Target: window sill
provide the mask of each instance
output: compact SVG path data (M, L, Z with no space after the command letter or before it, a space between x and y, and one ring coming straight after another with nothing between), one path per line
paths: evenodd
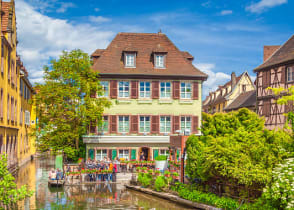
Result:
M139 99L138 102L138 104L152 104L152 100L150 99Z
M180 100L179 103L182 104L193 104L193 100Z
M130 104L131 102L131 100L129 99L117 99L116 103L119 104Z
M173 100L169 99L160 99L158 103L161 104L169 104L173 103Z

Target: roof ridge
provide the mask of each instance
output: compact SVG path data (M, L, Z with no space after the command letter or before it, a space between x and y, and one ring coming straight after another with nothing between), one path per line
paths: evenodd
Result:
M288 40L281 45L280 46L277 50L275 50L275 51L270 57L269 55L269 59L268 57L264 62L254 69L254 71L257 70L259 70L259 67L262 65L266 64L273 56L277 54L277 52L279 52L290 40L294 39L294 33ZM278 46L280 45L270 45L273 46ZM270 66L272 66L271 64Z
M130 32L118 32L117 36L118 35L165 35L166 37L166 34L162 33L163 32L155 33L144 33Z

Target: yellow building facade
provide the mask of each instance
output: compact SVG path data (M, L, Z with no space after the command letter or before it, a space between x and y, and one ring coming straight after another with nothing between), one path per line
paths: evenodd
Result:
M23 164L34 154L34 146L29 135L31 128L31 116L32 105L28 104L33 93L33 89L28 79L28 74L19 58L16 51L17 45L16 22L14 0L10 2L5 2L1 1L1 47L1 59L0 64L1 68L0 79L0 153L6 153L8 158L8 167L12 170Z
M218 87L217 91L210 92L203 102L203 111L207 113L211 113L211 114L219 112L226 112L234 110L244 107L254 110L255 108L255 102L254 98L255 94L255 86L250 77L247 71L237 77L234 72L231 75L231 80L225 84Z

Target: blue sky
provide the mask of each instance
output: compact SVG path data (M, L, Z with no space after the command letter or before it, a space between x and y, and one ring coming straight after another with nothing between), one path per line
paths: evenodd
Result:
M232 70L238 75L247 70L254 80L255 75L252 70L262 62L263 45L277 45L282 44L294 33L294 2L289 0L233 0L229 1L213 0L192 0L182 1L176 0L147 1L95 0L73 1L51 0L44 1L38 0L16 0L16 9L19 45L18 50L30 74L30 78L33 83L42 81L42 65L47 64L50 59L58 56L62 50L68 50L80 48L91 54L97 48L105 48L118 32L158 32L160 28L175 44L179 49L190 52L194 57L194 64L209 75L208 81L204 83L204 96L221 84L229 80Z

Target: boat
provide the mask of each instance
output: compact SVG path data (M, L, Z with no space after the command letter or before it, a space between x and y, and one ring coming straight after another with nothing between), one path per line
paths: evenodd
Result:
M53 187L60 187L64 185L65 181L64 179L58 180L54 180L48 179L48 186Z

